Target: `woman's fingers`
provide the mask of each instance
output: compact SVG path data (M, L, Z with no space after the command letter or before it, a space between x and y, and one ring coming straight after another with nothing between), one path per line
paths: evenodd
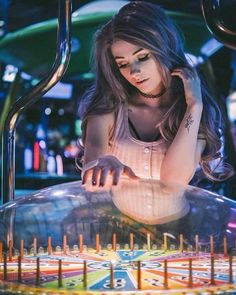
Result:
M99 186L105 186L107 182L108 175L110 171L110 169L106 168L105 169L101 169L100 179L99 182Z
M171 74L173 76L177 76L182 80L184 88L185 97L186 103L187 105L202 104L202 103L201 82L196 70L194 68L190 68L184 67L186 68L179 68L174 70Z
M135 180L138 179L138 178L130 167L123 165L124 166L119 168L121 169L115 169L112 174L113 176L113 183L111 184L116 185L117 185L120 179L121 174L123 174L127 176L131 179Z
M93 168L92 181L92 185L95 185L93 186L97 185L98 181L98 178L101 170L100 167L96 166Z
M124 168L123 173L129 177L130 178L135 180L139 178L139 177L135 175L135 174L131 168L127 166L124 166Z
M91 172L91 170L86 170L82 178L82 185L83 185L88 181L89 175Z
M186 68L182 68L180 69L175 69L171 74L172 76L176 76L174 75L181 77L179 78L188 79L194 79L198 78L197 72L193 67L192 69Z
M122 172L122 170L120 169L116 169L113 171L113 175L111 176L113 176L113 180L112 185L117 185L119 182L120 176Z
M92 184L94 187L98 185L102 187L104 186L111 185L116 185L119 183L121 174L123 174L127 176L132 179L136 179L138 178L135 174L130 167L124 165L117 159L113 156L108 156L104 157L101 157L98 162L97 165L92 168L85 171L83 176L82 179L82 184Z

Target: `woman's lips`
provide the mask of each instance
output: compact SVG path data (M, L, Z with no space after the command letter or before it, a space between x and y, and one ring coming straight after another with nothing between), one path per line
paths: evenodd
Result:
M149 79L144 79L140 81L136 81L136 85L137 84L139 85L147 81Z

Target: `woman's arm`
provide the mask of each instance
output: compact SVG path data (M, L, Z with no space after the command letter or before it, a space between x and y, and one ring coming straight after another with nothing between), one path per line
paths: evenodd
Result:
M110 113L108 114L90 116L88 119L86 130L85 148L84 159L84 163L85 165L94 160L96 160L101 156L106 155L108 151L109 135L111 129L114 123L114 113Z
M187 108L186 112L177 133L166 154L163 160L161 168L161 181L166 182L175 182L183 184L188 184L194 174L198 164L200 162L201 156L206 144L205 140L197 140L199 127L202 111L202 106L196 105Z
M82 184L86 184L87 182L91 182L93 186L105 186L108 180L108 175L112 175L112 184L114 185L118 184L121 174L124 174L131 178L135 179L137 178L133 172L130 168L124 165L115 157L109 154L108 146L109 142L109 138L110 132L113 127L115 121L115 117L114 113L109 113L109 114L93 116L89 117L88 120L86 132L85 147L84 161L84 165L82 173Z
M202 101L200 81L195 71L192 71L188 69L179 69L172 73L172 75L177 75L182 79L184 87L187 106L185 114L174 139L169 148L163 160L161 168L160 177L161 181L166 182L174 182L182 184L188 184L194 174L201 157L203 151L205 147L205 140L198 140L198 134L201 118L203 106Z

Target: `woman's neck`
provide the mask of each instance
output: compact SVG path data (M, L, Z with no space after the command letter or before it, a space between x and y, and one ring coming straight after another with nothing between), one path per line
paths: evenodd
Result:
M142 107L159 108L164 108L169 104L170 98L170 92L169 90L165 90L167 91L161 96L157 98L148 98L141 95L141 93L137 92L132 95L129 99L129 104L132 105Z

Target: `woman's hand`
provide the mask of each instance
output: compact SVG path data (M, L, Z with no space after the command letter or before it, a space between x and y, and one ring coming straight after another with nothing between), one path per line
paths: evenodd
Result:
M171 74L173 76L178 76L182 81L184 86L185 96L187 106L200 105L202 105L201 83L201 81L198 76L197 72L194 68L190 68L184 67L186 68L178 68L174 70Z
M97 161L97 165L85 171L82 180L82 185L85 185L91 178L91 182L93 186L98 186L103 187L107 185L109 176L113 177L112 178L112 185L117 185L119 182L121 174L122 175L128 176L129 178L134 179L138 179L138 178L135 174L130 167L126 166L119 161L116 157L110 155L108 156L99 157Z

